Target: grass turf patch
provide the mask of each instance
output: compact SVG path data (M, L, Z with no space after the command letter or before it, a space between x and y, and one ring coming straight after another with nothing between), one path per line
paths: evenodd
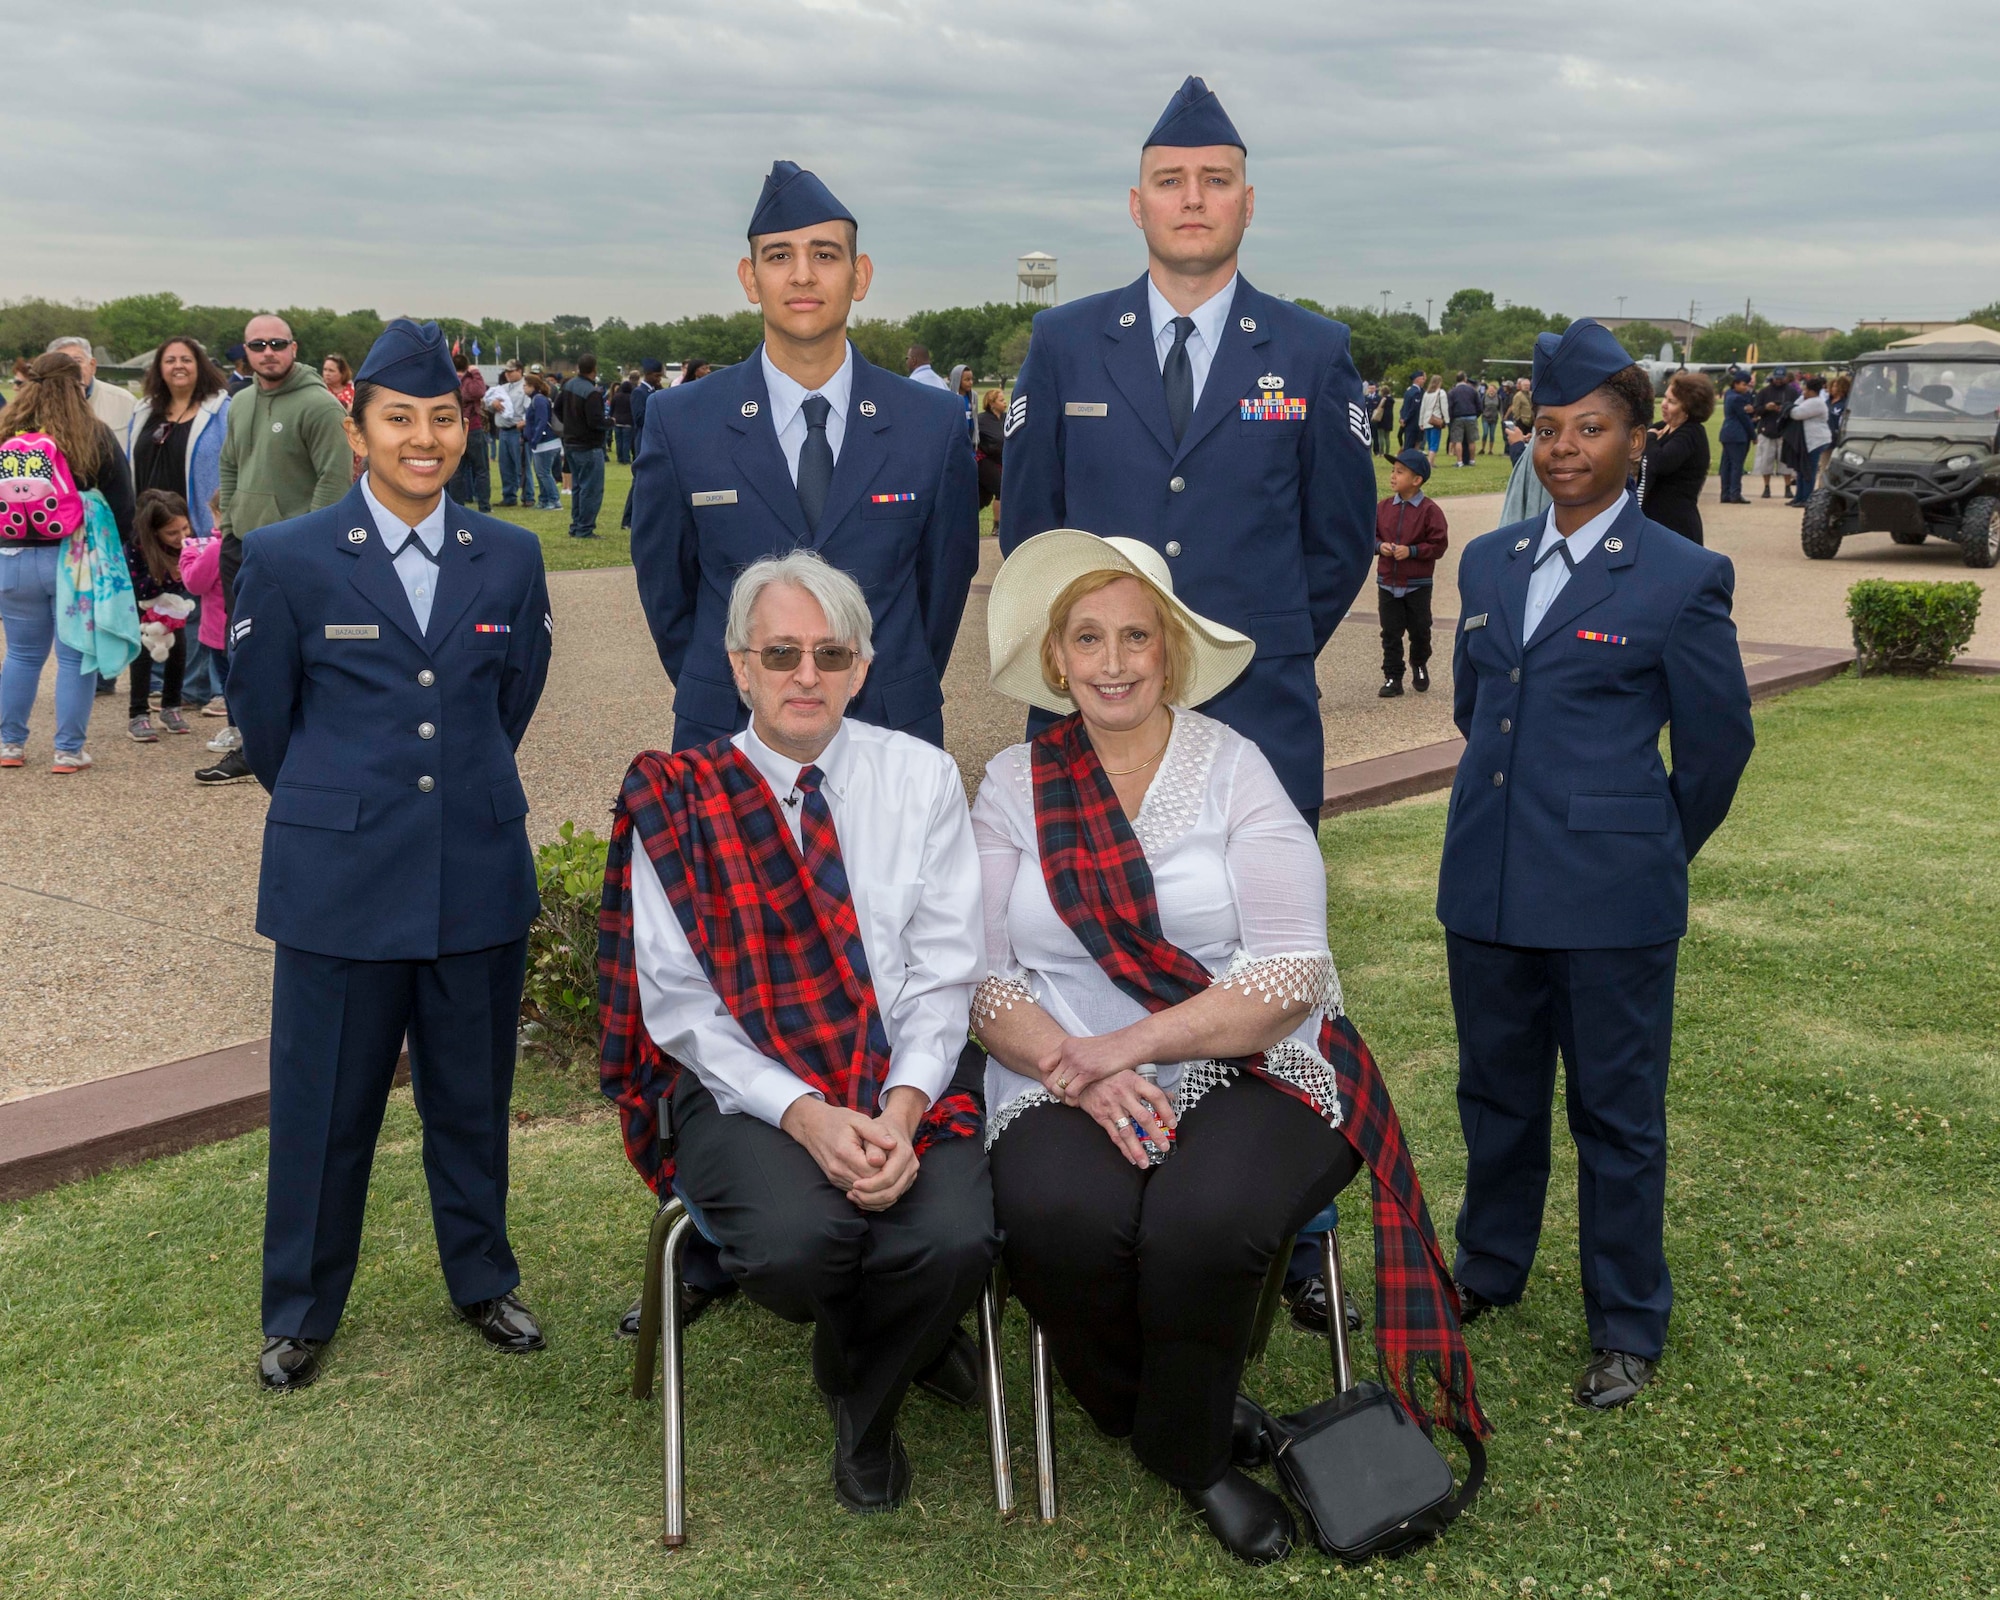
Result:
M399 1093L384 1130L355 1294L318 1386L284 1398L254 1388L264 1138L257 1134L0 1208L0 1593L43 1596L726 1596L794 1594L1237 1595L1413 1587L1448 1595L1959 1595L2000 1587L1993 1454L2000 1441L1996 1340L2000 838L1990 775L2000 764L2000 684L1843 679L1758 708L1759 749L1732 818L1697 864L1675 1042L1668 1250L1680 1293L1659 1383L1626 1412L1598 1417L1571 1406L1566 1391L1587 1355L1576 1280L1574 1166L1560 1120L1543 1255L1528 1300L1469 1331L1483 1398L1497 1425L1490 1492L1444 1542L1398 1562L1346 1573L1310 1550L1268 1570L1240 1568L1065 1399L1057 1416L1063 1518L1051 1528L993 1517L980 1419L913 1395L903 1417L918 1482L912 1506L889 1518L848 1518L829 1494L827 1425L811 1394L806 1335L737 1299L689 1334L691 1540L679 1554L658 1548L658 1411L625 1394L630 1353L610 1328L635 1291L649 1203L622 1160L614 1125L575 1084L523 1067L511 1231L553 1348L529 1359L494 1355L451 1319L435 1263L412 1107ZM1397 1097L1437 1220L1448 1232L1462 1176L1442 938L1431 911L1443 806L1425 799L1327 824L1333 943L1349 1002ZM1281 1409L1325 1391L1325 1347L1282 1326L1245 1387ZM1017 1495L1032 1504L1019 1308L1008 1319ZM1360 1299L1370 1303L1365 1198L1350 1190L1344 1233Z

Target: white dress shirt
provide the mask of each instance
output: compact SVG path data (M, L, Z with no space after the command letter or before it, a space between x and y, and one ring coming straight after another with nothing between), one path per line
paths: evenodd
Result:
M1597 545L1626 506L1630 494L1622 492L1617 501L1568 537L1570 563L1557 554L1538 566L1531 575L1525 599L1522 642L1524 647L1532 637L1553 602L1570 580L1573 563L1581 563ZM1555 509L1552 505L1546 514L1542 539L1534 552L1537 560L1564 538L1556 529Z
M928 363L923 363L907 374L912 381L951 392L951 386L947 379L937 373Z
M795 486L801 451L809 429L801 411L805 400L816 394L825 398L831 406L825 431L836 465L843 445L853 370L853 346L847 344L841 366L831 378L817 390L808 390L778 368L760 345L760 358L770 406L772 424Z
M413 611L420 633L427 632L439 569L436 559L443 546L445 531L442 495L430 513L413 529L383 507L373 494L369 475L364 473L359 484L378 532L393 557L393 564ZM428 559L416 545L418 540L431 553Z
M979 868L961 777L951 756L911 736L851 720L843 724L817 763L850 885L876 1000L890 1041L891 1067L882 1089L915 1086L933 1103L950 1082L967 1039L971 995L985 972ZM812 1091L789 1069L761 1054L721 1001L694 954L663 886L642 850L635 850L632 871L634 947L643 1021L659 1049L693 1070L725 1114L746 1112L776 1127L795 1098ZM795 792L801 765L773 751L749 728L731 740L769 784L796 843L803 840L803 806L781 803Z
M1213 358L1218 349L1240 276L1234 274L1228 283L1208 300L1188 314L1195 325L1186 345L1193 381L1193 401L1198 405ZM1148 275L1147 284L1148 301L1157 359L1162 371L1174 341L1173 321L1178 315Z

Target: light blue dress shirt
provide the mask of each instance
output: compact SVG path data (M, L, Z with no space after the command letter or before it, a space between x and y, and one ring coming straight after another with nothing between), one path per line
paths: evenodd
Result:
M1193 385L1193 401L1198 405L1214 356L1218 349L1240 277L1233 274L1228 283L1207 301L1189 313L1195 327L1187 343ZM1162 371L1174 341L1173 322L1178 315L1148 275L1147 284L1148 301L1157 359Z
M1570 563L1555 555L1536 568L1530 577L1524 609L1522 642L1524 647L1532 637L1547 611L1570 580L1573 564L1582 562L1608 531L1626 505L1630 494L1622 492L1617 501L1568 537ZM1536 560L1564 538L1556 529L1555 509L1552 504L1546 515L1543 536L1535 551Z
M852 380L854 354L851 342L847 345L841 366L829 380L817 390L808 390L777 368L760 345L760 358L770 405L771 420L795 487L800 456L808 431L801 409L805 400L818 393L831 405L825 433L836 464L843 445Z
M394 559L392 563L411 606L420 632L426 632L435 597L439 568L436 560L442 549L446 532L442 495L429 514L413 529L383 507L373 494L369 475L364 474L359 483L377 530Z

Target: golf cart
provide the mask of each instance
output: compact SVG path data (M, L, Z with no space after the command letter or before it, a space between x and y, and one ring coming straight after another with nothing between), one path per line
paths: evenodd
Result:
M1846 534L1886 530L1897 544L1917 545L1934 536L1960 544L1967 567L1992 568L2000 558L2000 373L2000 344L1930 344L1861 355L1852 363L1853 389L1842 432L1827 454L1820 485L1805 507L1800 540L1806 557L1832 559Z

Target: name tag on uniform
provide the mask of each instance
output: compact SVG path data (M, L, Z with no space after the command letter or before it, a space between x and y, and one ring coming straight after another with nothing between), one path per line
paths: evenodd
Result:
M379 638L379 629L377 625L341 624L329 624L324 627L326 639L353 640L374 640Z
M1481 613L1464 620L1463 631L1469 631L1487 626L1489 618L1489 613Z
M1108 403L1067 402L1064 409L1066 416L1077 417L1108 417Z
M697 508L710 506L733 505L738 503L738 492L732 488L727 490L702 491L694 492L691 497L691 505Z

